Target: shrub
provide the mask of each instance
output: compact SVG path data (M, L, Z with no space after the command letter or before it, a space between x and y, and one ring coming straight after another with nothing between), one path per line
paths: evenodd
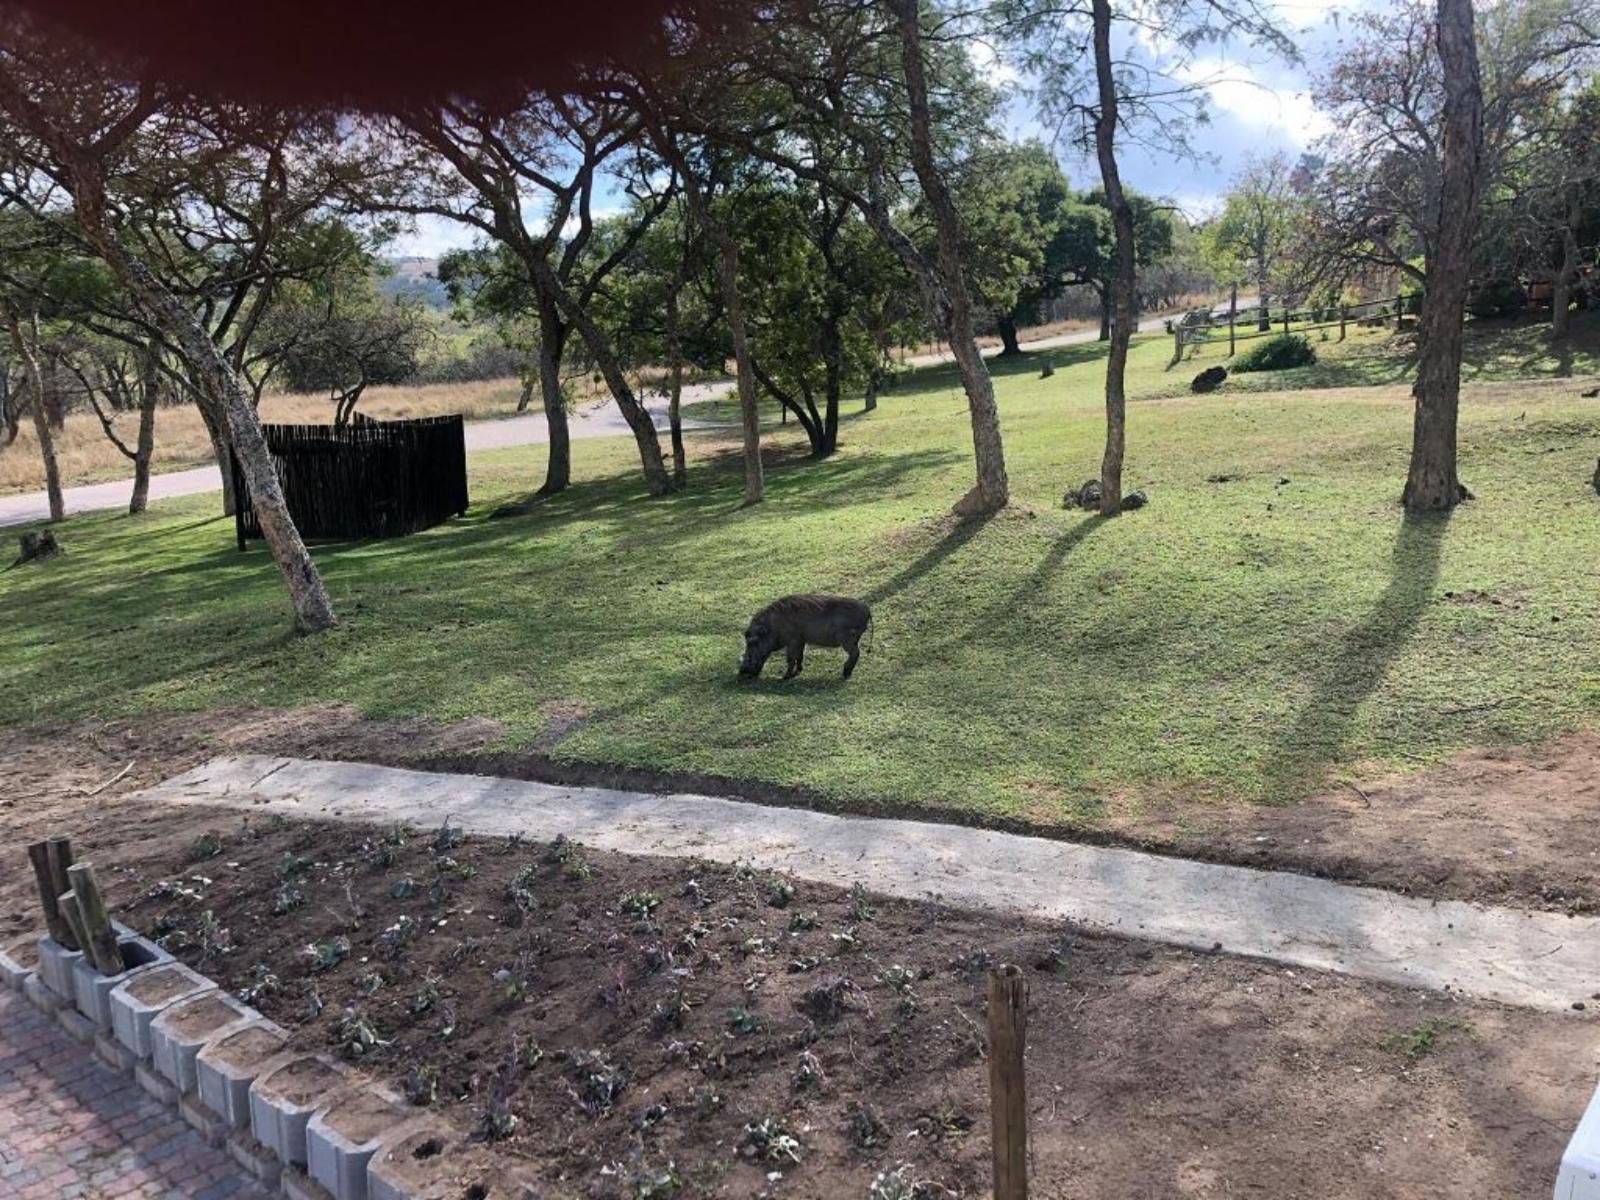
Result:
M1236 373L1274 371L1312 365L1317 361L1317 352L1305 336L1296 334L1280 334L1256 345L1240 355L1233 368Z
M1528 293L1514 280L1499 279L1486 281L1474 290L1469 297L1467 309L1476 318L1506 317L1521 311L1528 306Z

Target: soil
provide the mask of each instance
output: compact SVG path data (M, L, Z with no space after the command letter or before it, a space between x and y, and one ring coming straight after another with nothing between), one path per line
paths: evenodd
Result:
M318 1057L307 1055L290 1060L259 1079L253 1086L260 1091L297 1108L303 1107L349 1082L348 1078Z
M330 1109L321 1119L336 1132L354 1145L364 1145L413 1114L404 1107L389 1101L369 1089L357 1089Z
M147 1007L155 1007L196 988L193 979L181 971L170 968L156 968L137 977L126 984L126 991L129 996Z
M283 1050L285 1042L283 1038L269 1029L257 1025L245 1028L207 1047L205 1054L208 1060L238 1070L243 1070L277 1054Z
M21 862L22 844L52 830L71 832L80 860L94 860L117 915L291 1030L295 1052L337 1054L385 1084L432 1101L430 1111L480 1138L472 1148L532 1173L548 1197L670 1196L749 1197L862 1197L877 1174L901 1168L919 1197L984 1196L988 1182L985 980L990 964L1019 963L1030 983L1028 1081L1035 1192L1043 1196L1118 1200L1129 1195L1423 1198L1448 1177L1452 1192L1492 1199L1546 1190L1598 1071L1592 1011L1544 1015L1233 958L1151 946L1048 924L891 900L716 866L412 830L297 822L202 808L149 812L122 795L224 751L319 753L403 763L406 741L426 736L442 754L450 736L359 721L337 709L259 716L238 712L0 736L0 795L13 796L0 861ZM1535 872L1587 853L1595 835L1567 824L1593 788L1594 740L1578 735L1536 753L1470 757L1421 779L1375 781L1356 811L1324 814L1322 852L1379 876L1403 851L1377 846L1365 818L1418 845L1433 885L1470 895L1531 884L1471 856L1496 836L1517 838ZM1295 810L1266 810L1218 827L1210 844L1256 863L1315 851L1270 823ZM31 876L0 872L0 939L37 923ZM91 801L81 797L132 760L136 770ZM467 727L454 754L482 744L484 730ZM1448 816L1466 828L1461 846L1444 836ZM1200 835L1175 823L1167 845ZM1523 807L1496 812L1498 795L1514 795Z
M27 970L37 970L39 959L36 935L31 933L9 943L5 948L5 953L13 962Z
M1120 845L1197 859L1290 870L1422 896L1571 912L1600 912L1600 742L1600 729L1573 733L1536 748L1488 748L1415 772L1364 778L1296 803L1275 807L1145 795L1109 806L1120 815L1101 828L1053 827L1048 820L990 824L1019 832ZM121 808L117 799L224 753L272 753L660 792L693 792L825 810L929 818L929 813L870 804L842 805L835 799L800 789L687 773L663 773L570 762L539 752L489 752L502 727L484 719L437 726L420 720L364 721L349 705L329 704L291 710L227 709L114 722L86 722L0 731L0 813L16 846L62 827L85 831L114 827L131 838L130 850L164 845L163 824ZM0 911L31 901L32 881L28 872L0 872ZM132 761L133 770L90 802L81 793L99 787ZM574 706L554 714L568 729L582 722L582 711Z
M237 1007L221 997L213 993L182 1004L164 1013L162 1018L164 1026L177 1036L187 1041L221 1028L244 1015Z

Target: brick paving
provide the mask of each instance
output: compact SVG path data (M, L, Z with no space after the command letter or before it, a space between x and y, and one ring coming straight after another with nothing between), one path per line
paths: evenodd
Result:
M0 990L0 1197L33 1200L257 1200L265 1196L223 1151L209 1146L176 1113L145 1094L132 1079L104 1066L90 1051L18 994Z

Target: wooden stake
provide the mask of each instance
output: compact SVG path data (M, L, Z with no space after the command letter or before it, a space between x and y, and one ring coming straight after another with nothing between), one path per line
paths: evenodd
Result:
M1339 341L1342 342L1346 339L1346 326L1349 315L1349 305L1341 303L1340 313L1340 330Z
M58 898L58 905L63 919L71 929L73 938L81 945L88 945L88 940L81 912L75 894L69 890Z
M1027 981L1021 969L1011 964L995 968L989 975L988 1006L994 1200L1028 1200L1027 1118L1024 1057L1026 1037L1027 1001Z
M82 863L68 868L68 875L86 939L82 947L98 971L104 975L116 975L125 969L115 933L112 929L102 893L91 863Z
M1236 281L1231 287L1230 294L1229 323L1229 358L1233 357L1236 350L1236 322L1238 307L1238 285Z
M35 874L38 894L49 936L59 944L75 949L70 928L60 913L57 899L60 893L52 880L48 857L48 844L42 841L28 845L27 852Z

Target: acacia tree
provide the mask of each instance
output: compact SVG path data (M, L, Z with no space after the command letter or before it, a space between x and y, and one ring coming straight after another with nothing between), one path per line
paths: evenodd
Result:
M1235 40L1249 42L1291 58L1298 57L1293 43L1278 29L1272 7L1263 0L1159 0L1115 5L1105 0L997 0L996 17L1028 67L1041 77L1040 108L1047 117L1076 129L1079 143L1094 152L1115 236L1115 268L1111 284L1111 325L1106 376L1106 440L1101 469L1100 513L1108 517L1122 510L1121 477L1125 446L1125 379L1128 348L1137 318L1137 234L1133 206L1122 183L1117 148L1118 130L1139 131L1146 142L1180 154L1188 153L1187 132L1205 113L1207 98L1203 83L1185 83L1179 76L1198 47ZM1088 60L1059 57L1062 45L1087 46ZM1119 23L1140 34L1120 49L1113 35Z
M1217 256L1237 273L1242 269L1252 270L1256 284L1260 332L1271 330L1268 309L1275 271L1294 240L1299 214L1293 186L1294 174L1286 157L1279 153L1248 161L1225 197L1223 210L1209 229L1209 239Z
M656 496L672 490L652 420L636 398L614 345L589 310L596 292L670 200L671 183L640 211L638 224L609 257L579 272L594 229L593 198L600 171L610 160L635 146L641 134L639 118L627 109L587 94L580 96L529 96L516 109L468 99L416 107L401 114L396 129L404 132L388 172L392 194L385 204L399 212L441 215L484 233L517 257L532 284L540 311L540 377L550 435L549 468L543 494L566 488L570 475L570 444L560 372L561 355L569 333L576 329L635 439L647 490ZM529 216L534 203L542 209L542 220Z
M157 87L110 79L107 64L89 61L71 44L46 40L14 13L6 44L0 50L0 112L8 123L3 137L12 157L0 185L12 202L38 213L67 201L78 231L147 318L173 342L207 400L225 420L267 544L288 588L297 628L308 633L327 629L336 620L330 598L290 516L254 405L239 372L220 351L201 319L163 283L144 256L152 251L128 217L138 207L151 180L139 173L154 153L168 163L196 157L194 150L215 144L209 129L183 117ZM169 153L186 146L187 154Z
M1317 104L1330 118L1335 131L1317 148L1326 161L1311 192L1312 249L1322 259L1399 273L1428 295L1430 268L1440 237L1446 80L1439 49L1437 10L1432 0L1405 0L1355 16L1353 36L1313 91ZM1478 222L1478 237L1496 239L1520 207L1518 189L1543 173L1534 165L1559 129L1563 97L1594 68L1600 40L1600 0L1497 0L1474 19L1474 48L1481 65L1481 135L1476 187L1479 199L1491 198L1496 220Z
M1415 413L1411 460L1402 500L1409 513L1448 511L1470 495L1457 476L1457 429L1462 341L1476 213L1483 134L1483 98L1479 72L1472 0L1438 0L1437 37L1444 82L1438 211L1434 247L1428 262L1429 292L1422 316L1422 345L1414 391Z

